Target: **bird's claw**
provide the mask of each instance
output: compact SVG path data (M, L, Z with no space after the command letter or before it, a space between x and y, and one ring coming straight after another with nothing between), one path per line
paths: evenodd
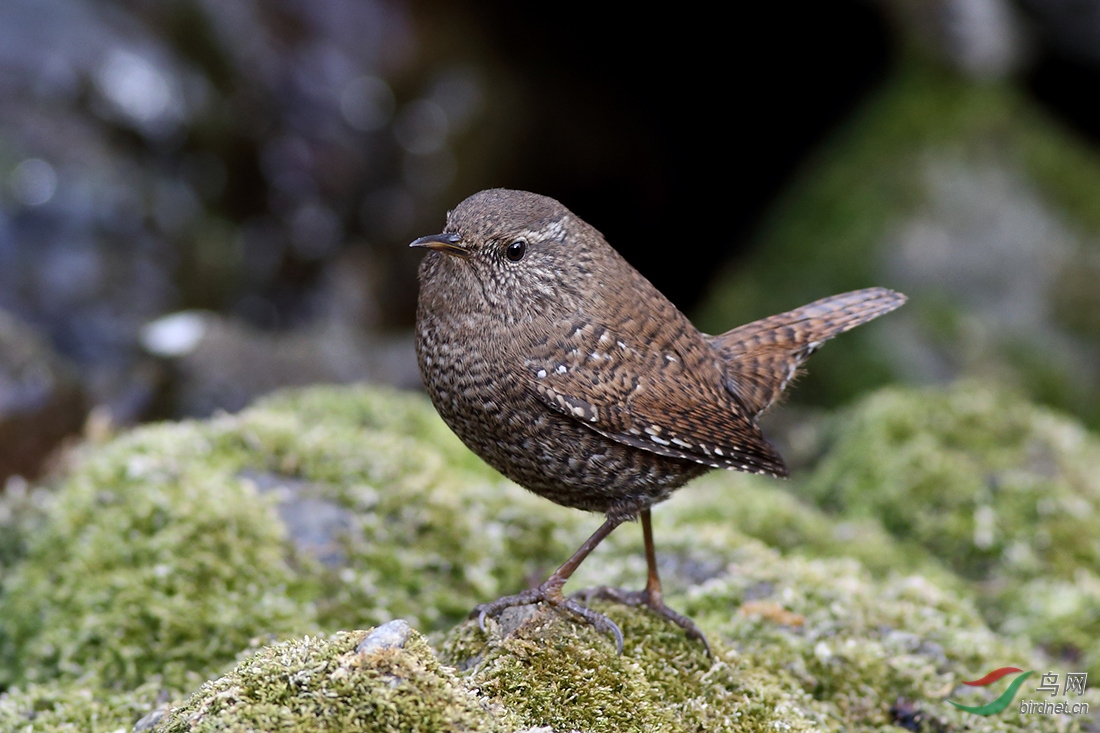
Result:
M565 609L589 623L599 632L609 635L615 640L616 648L619 655L623 653L624 639L621 629L607 616L591 609L570 598L563 598L561 603L555 607Z
M645 606L655 613L681 627L689 638L694 638L701 642L708 657L713 660L714 656L708 641L703 633L691 619L677 612L666 605L660 595L654 595L645 590L635 591L626 591L622 589L605 586L594 587L573 593L573 597L588 601L595 599L605 600L632 606Z
M508 608L544 602L557 610L570 613L591 625L599 632L610 636L614 639L618 655L623 653L624 638L620 628L608 617L585 606L571 598L567 598L561 593L560 586L550 587L539 586L511 596L506 596L496 600L476 606L471 612L470 618L477 618L479 629L486 633L485 618L496 616Z

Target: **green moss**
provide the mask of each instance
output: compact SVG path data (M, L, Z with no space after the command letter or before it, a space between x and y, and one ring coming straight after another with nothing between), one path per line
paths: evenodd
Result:
M1024 647L1007 644L985 628L976 611L963 600L919 577L896 578L872 583L855 563L844 560L785 560L754 551L739 560L737 571L707 584L707 590L693 599L705 621L710 618L737 647L750 667L788 671L797 687L812 697L820 717L841 721L843 729L868 729L891 723L890 709L899 699L920 700L927 716L940 721L961 721L944 701L970 670L994 664L994 659L1019 659L1028 656ZM784 624L776 621L794 616L800 624ZM745 608L760 608L760 612L744 613ZM743 612L729 613L739 605Z
M26 554L28 538L32 536L43 519L41 505L48 500L48 493L40 489L32 489L22 477L16 476L8 479L0 490L0 579Z
M232 659L255 637L289 632L311 622L310 604L294 599L298 582L286 561L283 532L270 503L224 470L237 453L218 427L191 423L147 428L89 452L83 465L66 482L47 519L31 539L26 558L4 578L0 595L0 673L5 683L74 679L91 674L113 685L131 689L157 673L171 685L194 684L188 673L210 674Z
M1044 664L1025 643L1012 642L990 631L970 602L917 576L875 581L853 561L786 558L756 542L716 543L717 532L700 541L685 528L667 533L666 544L673 555L703 554L723 562L709 580L669 600L693 615L710 637L716 658L712 661L681 629L643 610L596 602L623 630L626 643L621 657L607 637L549 609L530 607L488 624L488 634L469 621L453 630L441 644L442 664L415 633L402 649L378 650L364 657L354 651L364 632L285 643L262 651L228 675L205 686L163 720L158 730L513 730L544 725L556 730L613 731L692 730L701 731L882 730L897 722L895 707L911 700L932 729L1005 730L1081 730L1087 719L1031 718L1012 715L984 719L954 709L947 699L973 704L983 697L959 684L1009 662L1035 669ZM625 556L615 547L604 560L614 573L624 571ZM1100 694L1091 689L1082 700L1100 705Z
M338 511L342 525L336 533L341 561L316 573L320 590L319 620L323 628L367 627L400 617L426 630L447 628L459 620L480 600L523 585L527 576L553 566L583 538L567 532L580 519L573 512L553 507L506 481L466 450L442 423L424 398L375 390L355 393L321 388L299 393L289 392L262 403L240 416L240 429L268 465L276 468L262 478L293 502L324 501Z
M525 726L549 726L556 730L613 731L693 730L705 731L774 730L777 726L790 730L810 730L815 716L797 690L773 689L760 684L760 676L774 683L770 673L745 669L736 656L721 645L715 647L721 660L713 666L698 642L688 640L680 629L642 610L607 604L593 604L619 624L625 636L624 654L616 655L613 644L590 628L542 608L511 634L501 637L499 625L490 621L492 632L485 641L472 621L454 632L444 648L444 657L466 667L472 654L478 659L465 679L493 702L513 711Z
M342 632L329 639L307 638L265 649L237 666L230 674L204 685L186 704L173 710L156 729L168 733L188 731L352 731L372 732L495 731L514 730L511 716L503 710L488 708L458 681L451 670L441 666L426 643L415 633L402 648L387 648L360 655L355 647L368 634L361 632Z
M813 560L787 557L729 533L721 543L713 526L673 527L662 533L665 556L672 555L686 568L696 556L720 563L686 593L674 593L668 602L692 615L708 636L717 657L712 664L677 627L644 611L602 603L595 606L621 625L627 643L620 658L606 638L566 617L541 609L522 622L490 623L485 635L471 622L455 629L442 644L443 659L465 671L464 679L495 703L515 712L524 725L549 725L555 730L696 730L700 731L801 729L859 731L884 730L899 722L894 710L909 703L923 715L927 730L1082 729L1089 721L1028 718L1011 714L985 719L955 709L947 699L973 704L985 697L960 683L1008 663L1036 667L1046 663L1025 642L994 634L968 600L914 575L875 581L852 560ZM617 548L600 562L617 574L625 560ZM1100 694L1092 689L1084 700L1100 702Z
M719 524L783 552L810 557L848 557L856 559L876 577L902 572L917 572L933 577L940 583L953 584L958 580L922 548L899 542L874 517L847 516L840 518L815 505L801 495L801 473L791 482L742 474L715 472L693 482L682 498L678 497L658 510L658 520L664 525L672 524L685 527Z
M299 426L319 427L328 426L354 429L353 439L377 435L399 436L429 445L449 467L496 479L497 474L464 447L458 439L442 422L426 399L409 393L379 388L349 387L316 387L305 390L284 390L264 398L245 413L250 425L261 425L278 417L290 415ZM376 450L365 450L361 444L359 454L380 452Z
M118 731L128 731L143 717L159 704L162 691L158 681L147 683L132 691L120 692L105 690L97 684L76 681L62 684L54 682L46 685L32 685L25 689L0 693L0 731L17 733L56 733L61 731L76 733L114 733Z
M20 525L19 537L30 537L0 581L0 686L93 676L114 688L131 688L158 674L170 688L187 688L220 670L257 641L329 628L367 627L401 615L424 629L447 628L481 600L524 585L527 576L553 566L582 538L571 530L580 519L567 510L549 511L542 501L505 481L470 454L443 425L424 398L373 389L316 389L278 395L241 414L206 421L144 427L105 445L86 445L73 460L74 468L34 520Z
M837 442L805 486L805 492L830 512L841 516L877 519L902 545L917 546L969 581L984 615L996 626L1011 616L1014 630L1026 632L1036 643L1064 653L1067 659L1100 657L1100 598L1087 580L1100 565L1100 533L1096 532L1100 509L1100 443L1078 424L1033 405L1015 394L965 382L949 390L883 390L856 406L843 419ZM1069 611L1054 600L1069 590L1077 610Z

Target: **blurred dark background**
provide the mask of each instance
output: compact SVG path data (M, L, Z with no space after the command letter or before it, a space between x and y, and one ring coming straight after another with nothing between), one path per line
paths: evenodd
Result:
M406 249L410 239L440 230L447 210L470 193L491 186L525 188L556 197L596 227L683 310L696 313L728 272L747 271L770 242L764 233L797 187L825 168L831 144L908 69L919 66L948 87L1008 89L1088 148L1100 135L1100 0L846 0L743 4L730 11L603 12L573 0L551 4L374 0L9 0L0 5L0 446L0 475L34 475L58 440L89 425L119 425L238 409L261 392L288 384L366 379L409 387L419 386L409 335L415 303L417 254ZM862 370L867 383L835 391L811 381L795 397L831 405L874 383L900 378L931 381L967 371L944 345L922 373L919 359L886 338L874 346L887 366ZM876 270L851 270L834 285L919 287L884 254ZM723 328L767 314L765 297L743 307L703 309ZM817 254L789 256L768 271L796 283ZM782 309L827 295L815 284L784 295ZM1096 356L1096 342L1085 339L1082 352Z

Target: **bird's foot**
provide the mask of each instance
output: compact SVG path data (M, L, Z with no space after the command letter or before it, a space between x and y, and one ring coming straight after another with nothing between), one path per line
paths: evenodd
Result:
M714 656L708 641L703 633L691 619L677 612L666 605L659 593L655 594L645 590L631 591L605 586L600 586L579 591L573 594L574 598L587 602L595 599L606 600L632 606L645 606L655 613L676 624L684 630L689 638L698 639L702 644L708 657L713 660Z
M623 635L618 626L608 617L588 608L573 598L567 598L562 594L560 585L547 582L536 588L529 589L517 594L500 598L494 601L478 605L471 611L470 618L477 618L479 628L485 632L485 618L498 616L504 609L543 602L560 611L570 613L591 625L599 632L611 636L615 642L617 651L621 656L623 649Z

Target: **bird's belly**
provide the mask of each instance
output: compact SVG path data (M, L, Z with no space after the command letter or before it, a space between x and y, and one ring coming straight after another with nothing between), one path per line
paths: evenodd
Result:
M427 390L442 419L472 451L504 475L533 492L562 505L631 519L637 512L668 497L672 491L709 468L690 461L665 457L612 440L577 421L555 412L521 381L519 373L506 370L489 371L478 367L486 362L479 358L464 358L460 345L441 349L437 343L435 352L420 351L421 368Z

